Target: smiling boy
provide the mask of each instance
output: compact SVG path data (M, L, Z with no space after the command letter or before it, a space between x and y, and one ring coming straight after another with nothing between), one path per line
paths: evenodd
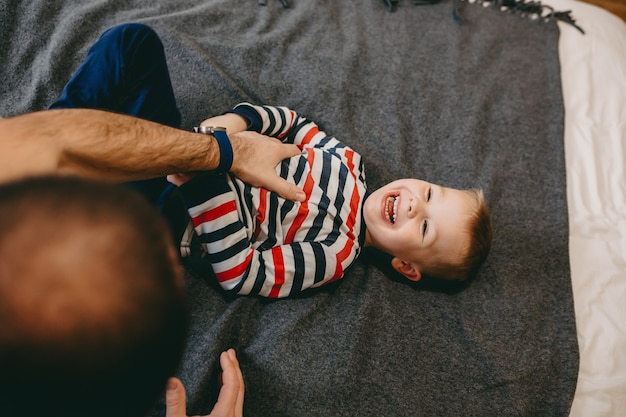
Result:
M491 234L489 217L481 190L459 190L441 186L417 179L401 179L392 182L371 193L364 203L363 214L366 225L365 247L372 246L392 256L391 264L394 269L410 280L419 281L424 273L441 279L462 280L475 270L486 256L489 249Z
M360 155L337 139L322 132L315 123L284 107L260 106L243 103L225 114L205 120L201 125L222 128L229 134L248 129L297 145L303 153L283 161L276 171L281 177L303 189L307 196L305 202L297 203L282 199L276 194L243 182L234 176L210 173L195 177L183 174L168 176L169 181L179 186L193 225L183 239L181 253L188 253L187 244L195 231L205 252L202 260L210 264L223 289L239 294L254 294L274 298L284 297L340 279L364 247L373 247L392 256L391 266L410 281L419 281L424 275L447 280L463 280L475 272L488 255L491 239L491 223L482 192L475 190L458 190L415 179L400 179L368 194Z

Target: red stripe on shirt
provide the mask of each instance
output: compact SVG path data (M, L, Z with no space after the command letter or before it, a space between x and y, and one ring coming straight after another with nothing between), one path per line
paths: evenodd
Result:
M230 269L220 272L216 273L216 276L219 282L223 282L237 278L244 274L251 262L254 251L251 250L243 262Z
M259 234L260 234L260 230L261 226L265 220L266 216L267 208L267 195L268 191L263 188L259 188L259 206L257 210L257 213L255 217L256 221L255 229L253 235L252 241L256 241Z
M292 127L295 120L296 115L294 111L290 111L291 117L291 123L287 123L289 124L285 126L284 125L283 130L275 137L282 141L287 134L288 134Z
M358 207L360 203L360 196L358 190L355 184L351 198L349 215L345 223L348 229L347 236L348 238L344 246L336 255L336 269L333 278L328 282L332 282L342 277L344 273L343 265L342 264L349 256L355 244L355 237L354 228L356 221L356 215Z
M303 149L305 145L309 144L313 138L318 132L319 134L319 128L316 126L312 126L309 130L305 135L302 140L298 145L299 149Z
M271 289L269 295L270 298L279 298L280 290L285 281L285 268L283 255L281 247L275 247L271 249L272 258L274 267L274 284Z
M315 182L312 176L313 166L315 158L314 152L307 152L307 163L310 168L305 181L303 188L306 197L305 201L300 204L298 211L284 238L284 244L289 244L293 243L295 235L309 215L308 199L310 198Z
M346 164L351 174L354 176L354 160L353 162L355 152L352 149L346 148L344 152L347 162Z
M237 210L236 203L234 200L230 200L216 207L201 213L194 217L192 219L194 226L196 227L203 223L211 221L223 216L229 213Z

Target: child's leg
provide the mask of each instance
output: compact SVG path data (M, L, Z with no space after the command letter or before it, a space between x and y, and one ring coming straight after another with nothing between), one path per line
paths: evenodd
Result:
M69 108L94 108L113 111L131 115L174 127L179 127L181 118L176 104L162 44L157 34L149 26L134 23L117 26L106 31L90 49L86 58L65 87L60 98L50 105L50 109ZM157 203L162 191L168 184L164 177L157 179L133 182L128 185L145 195L152 203Z
M180 114L176 104L162 44L157 34L146 25L134 23L117 26L106 31L90 49L86 58L65 87L60 98L51 104L50 108L98 108L127 114L174 127L180 127Z

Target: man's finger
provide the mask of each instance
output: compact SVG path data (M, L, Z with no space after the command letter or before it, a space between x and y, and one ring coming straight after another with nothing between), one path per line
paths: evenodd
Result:
M268 179L266 188L272 190L278 194L283 198L293 201L302 202L305 200L306 196L302 189L299 188L295 185L290 183L278 176ZM285 144L274 138L268 138L273 140L277 146L276 150L274 151L279 161L301 154L302 152L295 144Z
M252 131L242 131L230 137L235 155L231 172L244 181L256 187L261 187L276 193L283 198L293 201L302 202L306 197L304 192L295 185L287 182L276 173L277 166L285 159L298 155L302 151L295 145L282 143L278 140Z
M292 201L303 202L306 197L305 193L295 185L288 182L278 176L270 180L267 188L273 190L278 193L281 197ZM290 144L283 144L276 140L279 146L276 151L280 161L297 155L301 153L301 151L296 145Z
M297 155L302 153L302 151L296 145L292 144L285 144L277 140L276 140L280 147L282 155L281 154L281 159L286 159Z
M274 190L280 197L293 201L300 202L304 202L306 198L306 195L303 190L298 187L294 184L288 182L277 176L269 181L266 188Z
M218 399L211 414L217 416L228 415L239 417L243 415L243 404L244 384L242 374L233 349L222 353L220 357L220 364L222 368L222 376L223 384L219 393Z
M182 382L176 378L170 378L167 383L165 396L166 402L166 417L187 417L186 410L186 394Z
M237 399L236 410L236 417L243 417L243 409L245 389L245 384L244 384L242 372L240 368L239 363L236 357L235 351L233 349L229 349L227 353L228 353L231 358L234 362L236 368L237 374L237 378L240 383Z

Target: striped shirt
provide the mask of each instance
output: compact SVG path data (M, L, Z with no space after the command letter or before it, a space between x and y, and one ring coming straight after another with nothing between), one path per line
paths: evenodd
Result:
M274 298L284 297L340 279L359 254L364 240L364 225L362 219L362 206L366 190L365 177L360 155L349 147L321 131L316 124L285 107L258 106L242 103L231 111L248 119L249 129L297 145L303 153L285 160L276 168L281 177L303 189L307 199L301 203L286 200L267 190L249 185L230 174L201 176L188 182L180 188L197 234L206 253L204 259L209 262L221 286L229 291L244 295L253 294Z

